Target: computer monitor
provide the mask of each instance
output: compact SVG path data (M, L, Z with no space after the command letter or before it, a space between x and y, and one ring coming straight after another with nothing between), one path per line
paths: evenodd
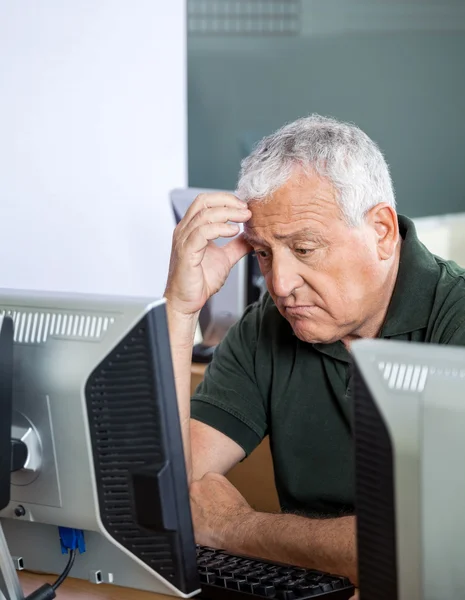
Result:
M356 473L356 508L358 527L358 553L361 600L435 600L449 598L465 598L465 516L465 348L383 340L361 340L352 345L355 362L353 377Z
M11 556L22 559L25 569L57 574L62 572L66 559L62 556L57 525L84 530L86 552L76 558L72 572L75 577L186 597L193 595L200 589L186 475L171 359L164 301L154 302L150 299L122 298L0 290L0 313L10 317L14 323L12 436L24 441L29 449L26 467L11 474L11 500L0 513L0 519Z
M205 344L215 345L222 339L227 330L242 314L246 306L259 299L265 288L264 282L256 258L253 254L249 254L245 259L241 260L234 266L221 290L210 299L200 313L199 321ZM176 222L179 223L196 197L201 193L211 193L219 190L195 188L173 189L170 198ZM221 246L229 242L231 238L220 238L214 242Z
M10 476L12 465L11 429L12 423L12 388L13 366L13 324L11 318L0 315L0 510L6 507L10 500Z

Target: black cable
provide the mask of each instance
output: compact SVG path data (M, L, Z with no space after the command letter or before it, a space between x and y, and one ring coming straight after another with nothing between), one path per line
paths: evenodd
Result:
M76 550L74 549L70 550L68 562L64 570L60 576L58 578L52 585L53 590L57 591L57 588L61 585L68 575L71 570L73 566L76 554Z
M69 556L67 564L65 568L61 574L55 582L56 583L50 584L46 583L26 597L26 600L53 600L56 596L56 592L57 588L61 585L68 575L74 563L75 558L76 554L76 550L74 549L69 551Z
M25 600L53 600L56 596L56 591L58 588L64 581L69 574L73 566L75 560L77 549L73 549L69 551L69 557L65 568L61 574L53 584L46 583L36 590L27 596ZM0 599L2 596L0 591L0 593Z

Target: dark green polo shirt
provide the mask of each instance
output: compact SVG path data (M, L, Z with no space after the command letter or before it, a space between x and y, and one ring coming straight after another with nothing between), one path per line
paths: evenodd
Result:
M248 455L269 433L274 464L277 489L282 509L286 511L332 516L353 513L354 494L351 396L348 390L350 356L342 342L327 344L311 344L300 341L293 333L291 326L279 313L270 297L267 293L260 302L249 307L239 322L234 325L218 347L201 383L192 398L192 416L224 433L239 444ZM459 345L465 345L465 270L455 264L432 255L418 239L413 222L404 217L398 217L403 240L398 277L385 323L380 334L381 338Z

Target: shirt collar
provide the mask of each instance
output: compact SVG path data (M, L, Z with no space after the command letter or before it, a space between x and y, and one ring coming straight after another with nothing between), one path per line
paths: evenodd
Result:
M414 223L406 217L399 215L399 228L403 241L401 249L399 268L395 287L386 318L379 337L385 338L409 333L426 327L430 318L439 275L439 267L435 258L419 240L416 231Z

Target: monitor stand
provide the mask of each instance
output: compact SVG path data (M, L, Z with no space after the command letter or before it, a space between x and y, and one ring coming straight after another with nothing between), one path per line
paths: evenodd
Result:
M2 526L0 520L0 600L24 600L24 596L12 558L9 552L8 546L4 535Z

